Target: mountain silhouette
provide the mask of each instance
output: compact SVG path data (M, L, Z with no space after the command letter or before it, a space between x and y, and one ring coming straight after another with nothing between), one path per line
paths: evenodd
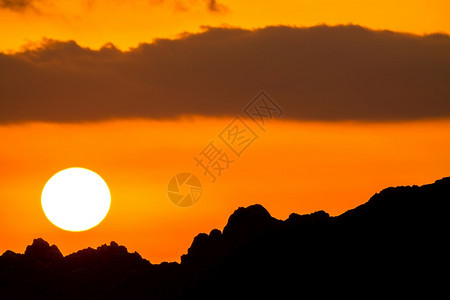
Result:
M214 299L237 298L318 298L344 296L351 298L420 296L432 297L446 290L446 263L448 259L448 203L450 199L450 178L445 178L428 185L388 188L376 194L366 203L335 217L321 211L306 215L291 214L285 221L274 218L263 206L256 204L245 208L240 207L230 216L223 230L213 229L209 234L201 233L196 236L186 254L181 257L181 263L152 264L137 253L129 253L125 247L113 242L95 249L89 248L63 257L58 248L41 239L35 239L22 255L7 250L0 258L0 298L13 299L29 298L44 299L178 299L203 298Z
M63 256L55 244L50 247L49 243L40 238L33 240L32 245L27 246L26 250L24 255L26 259L34 262L51 263L55 262L63 258Z

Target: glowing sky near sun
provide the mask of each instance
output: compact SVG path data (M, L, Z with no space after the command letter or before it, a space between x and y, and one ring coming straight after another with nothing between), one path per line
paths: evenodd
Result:
M229 123L229 119L196 118L183 120L161 121L129 120L79 124L55 124L35 123L0 126L0 138L3 142L0 148L0 198L2 202L0 213L0 238L2 242L0 252L10 249L19 251L37 235L57 244L65 254L90 246L96 246L114 239L154 262L165 260L176 260L186 251L196 234L216 228L222 229L228 217L238 207L261 202L276 218L286 219L291 212L308 213L321 209L336 215L365 202L377 191L392 185L425 184L447 175L450 168L450 141L447 137L450 121L431 121L377 124L373 123L274 122L214 184L195 165L194 157ZM40 205L40 197L44 184L56 171L72 166L82 166L98 172L110 187L112 198L110 212L103 222L91 230L78 233L65 232L52 225L46 218ZM168 181L178 172L192 172L198 176L204 187L203 196L196 205L185 209L178 208L168 198L166 192Z

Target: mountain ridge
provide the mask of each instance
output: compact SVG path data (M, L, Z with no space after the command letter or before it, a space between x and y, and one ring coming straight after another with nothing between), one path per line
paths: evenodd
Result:
M23 255L7 250L0 258L0 289L14 294L23 286L38 287L38 293L56 299L76 286L73 298L109 299L113 298L151 296L155 298L177 298L206 297L217 290L222 290L225 282L229 288L222 293L230 297L242 290L253 295L260 293L263 297L266 292L252 288L255 284L266 288L284 286L283 291L294 293L292 280L303 282L303 289L312 292L320 287L319 281L336 288L346 279L363 286L379 281L376 272L384 272L384 280L395 282L396 276L414 282L419 278L427 282L420 271L434 273L444 256L443 236L447 233L448 205L450 198L450 176L430 184L387 188L371 197L367 202L338 216L331 216L322 211L301 215L292 212L286 220L277 220L262 206L258 204L239 208L232 213L222 231L213 228L209 234L200 233L194 239L186 254L182 255L181 262L153 264L141 257L137 252L129 253L127 249L113 241L108 245L85 249L63 256L56 245L51 245L39 238L27 247ZM340 277L335 274L336 270L350 270L351 274ZM304 270L293 277L287 275L294 270ZM22 290L23 296L30 296L26 290ZM391 271L386 274L383 269ZM248 285L242 286L245 281Z

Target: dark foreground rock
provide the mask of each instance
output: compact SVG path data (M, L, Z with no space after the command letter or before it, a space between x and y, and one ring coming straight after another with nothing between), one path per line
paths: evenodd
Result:
M448 203L450 199L450 178L445 178L429 185L406 187L388 188L373 196L368 202L337 217L332 217L322 211L307 215L291 214L286 221L274 219L265 208L258 204L236 210L230 217L223 231L215 229L208 234L202 233L195 237L191 246L181 260L181 264L173 263L152 264L136 253L129 253L126 248L114 242L94 249L88 248L64 257L55 245L50 246L45 240L35 239L22 255L7 250L0 258L0 298L9 299L31 298L36 299L171 299L206 298L210 299L270 297L279 298L320 298L341 295L352 298L371 298L375 296L395 296L404 297L410 295L431 297L445 290L447 285L446 279L448 255Z

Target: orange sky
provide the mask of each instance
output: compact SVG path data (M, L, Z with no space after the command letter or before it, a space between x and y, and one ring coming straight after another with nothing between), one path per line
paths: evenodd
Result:
M88 246L93 247L114 240L141 254L152 262L179 260L179 256L186 252L195 234L217 228L222 229L229 215L239 206L261 203L277 218L286 219L291 212L308 213L321 209L336 215L365 202L376 192L389 186L429 183L450 173L450 140L446 138L450 125L450 120L395 123L361 123L277 122L269 124L265 133L254 128L260 136L224 174L214 183L202 176L201 169L196 168L193 158L229 123L229 119L196 118L168 121L125 120L78 124L31 123L0 126L0 198L2 202L0 213L0 252L10 249L21 252L36 237L42 237L58 245L65 255ZM94 229L79 233L66 232L52 225L46 218L40 206L40 194L45 183L57 171L74 166L81 166L98 172L109 185L112 195L111 211L104 221ZM197 174L204 186L204 194L196 205L182 210L167 199L166 188L171 176L184 171Z
M331 25L354 23L376 29L388 29L397 31L419 33L450 32L450 20L448 16L450 9L450 2L443 0L404 0L400 1L380 0L285 0L275 1L261 0L255 1L228 0L216 1L227 8L217 12L209 12L205 0L126 0L68 0L64 1L36 0L33 8L23 11L0 10L0 51L15 50L28 43L40 41L43 37L60 40L76 40L80 45L94 48L98 48L107 43L112 42L123 50L136 46L142 42L149 42L158 37L174 37L183 32L198 32L201 26L220 26L224 25L248 28L263 27L269 25L280 25L311 26L324 23Z
M0 101L7 109L0 114L0 157L0 254L7 249L20 252L38 236L58 245L64 255L89 246L95 247L113 240L140 254L154 263L178 260L186 252L196 234L216 228L222 229L231 213L240 206L261 203L275 218L286 219L291 212L306 213L323 210L336 215L365 202L376 192L389 186L425 184L450 175L450 119L422 119L439 114L417 114L422 121L376 122L314 122L279 120L271 123L266 132L256 129L259 137L214 184L195 167L194 157L230 123L231 119L202 116L158 121L151 119L125 119L91 122L65 123L41 123L23 120L11 110L23 109L25 117L42 115L35 102L65 110L64 96L67 86L78 88L81 81L83 90L70 94L69 102L81 95L104 95L99 104L109 103L108 81L130 74L139 79L159 79L167 86L150 86L163 98L172 94L174 103L195 99L206 102L217 87L254 93L267 88L257 80L251 85L237 80L232 87L222 82L200 92L204 98L198 98L195 92L182 99L187 88L164 94L165 88L173 86L166 75L179 69L168 69L164 72L146 73L146 69L132 69L125 75L116 70L128 70L121 65L114 67L108 59L99 62L101 55L93 56L85 50L76 52L80 57L71 62L72 54L57 56L54 61L42 56L0 55L0 62L12 68L9 72L0 71L0 77L9 87L11 77L18 82L8 90L29 97L22 102L10 95ZM107 43L113 43L123 50L160 38L177 38L181 33L203 31L202 26L240 27L250 29L271 25L310 26L318 24L357 24L373 29L384 29L419 34L439 32L450 33L450 2L445 0L420 1L356 0L294 0L266 1L219 0L215 11L208 8L208 0L69 0L65 1L35 0L29 8L4 8L0 0L0 52L10 53L39 44L45 38L64 41L73 40L81 46L97 49ZM97 172L109 185L112 196L111 209L104 221L92 230L77 233L60 230L47 220L41 208L40 196L45 183L56 172L69 167L84 167ZM393 66L386 77L382 67L375 73L360 60L356 60L363 72L361 82L375 74L386 81L376 81L366 90L359 86L347 94L342 77L353 79L338 72L346 67L337 64L328 75L329 89L322 89L321 77L316 74L309 88L318 91L314 104L320 103L338 87L344 87L339 98L373 92L374 98L394 95L413 86L421 88L404 95L417 96L411 112L421 111L424 96L436 97L434 104L446 104L447 51L441 39L413 46L428 62L423 69L408 69L396 73L396 64L382 57L381 61ZM197 205L182 209L171 203L166 194L167 183L179 172L191 172L199 176L204 186L203 194ZM280 74L271 73L262 79L273 78L276 96L298 82L281 78ZM390 120L401 114L409 97L385 109L397 109ZM364 100L352 102L353 97L346 107L364 111ZM122 87L147 86L147 81L136 82L132 76ZM63 78L52 99L47 98L59 76ZM173 61L171 55L161 55L163 69ZM201 83L210 77L206 72L192 81ZM292 64L275 60L274 65L289 68ZM377 85L392 88L391 93L376 90ZM25 93L23 82L37 84ZM387 45L395 50L407 52L409 48ZM328 108L331 116L340 107L336 105ZM295 104L298 94L292 93L289 101ZM373 113L381 121L383 109ZM119 57L119 61L129 59L127 52ZM123 107L115 102L111 111ZM138 48L130 57L141 56ZM436 81L436 86L430 94L426 93ZM27 71L34 73L20 81ZM105 81L97 80L106 71ZM160 66L152 60L147 66ZM135 101L137 109L145 102ZM314 63L303 66L316 69ZM367 57L377 56L368 51ZM319 73L329 68L322 66Z

